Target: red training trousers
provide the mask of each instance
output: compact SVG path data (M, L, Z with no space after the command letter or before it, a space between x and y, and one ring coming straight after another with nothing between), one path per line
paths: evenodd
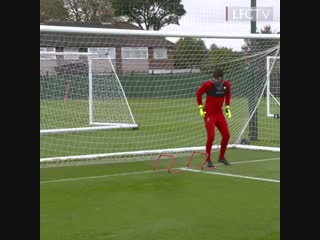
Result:
M206 152L208 155L207 160L209 160L211 155L212 146L215 138L215 127L217 127L222 137L221 142L220 152L219 159L223 159L225 158L225 154L229 140L230 136L228 125L224 116L222 112L220 113L215 114L208 116L210 115L206 115L204 119L206 131L207 133L206 148Z

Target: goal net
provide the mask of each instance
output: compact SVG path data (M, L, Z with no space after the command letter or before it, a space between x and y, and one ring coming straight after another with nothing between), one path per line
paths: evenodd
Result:
M40 134L52 134L72 132L90 131L119 128L133 128L137 126L120 81L114 69L113 64L108 55L100 56L97 54L68 52L42 51L40 55Z
M40 166L92 163L103 161L112 161L154 159L154 154L165 153L185 153L205 149L206 134L203 119L199 116L195 93L199 86L205 81L211 79L213 70L219 67L224 69L225 77L231 84L231 105L232 117L228 122L231 135L228 148L232 147L280 151L280 120L268 117L266 105L270 107L270 114L279 114L280 106L274 110L271 98L276 102L280 96L280 87L274 77L279 71L274 69L281 66L274 59L279 56L280 44L279 35L274 34L218 35L220 34L202 35L169 32L50 26L40 25L40 86L41 109L40 116ZM206 42L241 42L240 49L206 46ZM220 134L216 134L213 150L218 148L221 140ZM172 41L173 36L179 40Z

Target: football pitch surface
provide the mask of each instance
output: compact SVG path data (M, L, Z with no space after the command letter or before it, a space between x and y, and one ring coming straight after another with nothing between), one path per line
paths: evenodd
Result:
M40 168L40 240L103 240L127 240L131 239L140 240L210 240L280 240L280 153L275 152L229 149L226 156L233 165L227 166L218 163L213 159L216 169L200 168L204 155L195 155L189 168L185 168L188 157L177 157L170 175L166 169L171 162L171 158L161 158L156 170L152 170L155 161L116 162L100 164L58 167L54 168Z

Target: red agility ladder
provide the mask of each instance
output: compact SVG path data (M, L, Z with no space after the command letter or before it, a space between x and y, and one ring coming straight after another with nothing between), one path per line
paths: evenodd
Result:
M187 162L187 167L190 167L190 164L192 159L195 154L205 154L206 156L200 167L202 171L204 168L205 162L208 156L209 155L205 152L193 151L190 156Z
M161 157L167 157L172 158L172 159L167 169L168 173L171 173L171 168L176 158L176 156L171 154L159 154L153 166L153 170L155 171L159 161Z

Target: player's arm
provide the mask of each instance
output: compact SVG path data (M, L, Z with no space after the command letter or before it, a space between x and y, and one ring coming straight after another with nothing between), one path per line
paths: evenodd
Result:
M210 82L206 81L208 82L206 82L197 89L196 94L196 98L198 106L199 112L199 113L202 118L205 117L206 112L205 112L202 101L202 95L208 91L209 91L210 87Z
M231 89L230 82L228 81L226 81L226 89L227 87L226 92L225 98L226 112L226 116L230 119L232 115L231 114L230 106L231 94Z

